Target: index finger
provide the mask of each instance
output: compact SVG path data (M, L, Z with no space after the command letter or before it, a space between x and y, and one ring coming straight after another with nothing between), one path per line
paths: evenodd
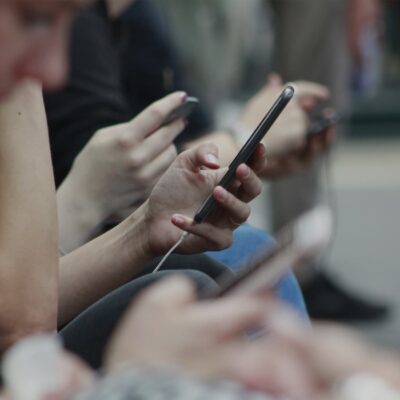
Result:
M328 88L320 84L314 82L306 81L297 81L292 83L295 89L296 97L305 97L310 96L315 97L320 100L325 100L330 96L330 92Z
M252 155L246 164L257 174L261 172L265 168L266 164L266 151L265 146L261 143L259 143L256 148Z
M134 132L131 136L133 141L141 140L156 131L163 123L169 114L186 101L187 95L185 92L175 92L153 103L132 120L127 123L128 127L129 133Z
M253 328L261 326L264 322L264 318L267 301L259 297L250 297L234 296L218 300L204 301L199 304L197 310L193 310L193 315L198 321L201 327L208 330L211 325L214 332L219 338L223 339L240 335Z

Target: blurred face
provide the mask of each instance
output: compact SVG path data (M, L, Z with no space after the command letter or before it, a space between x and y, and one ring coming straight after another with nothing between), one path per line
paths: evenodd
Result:
M67 74L67 51L69 28L74 13L80 8L88 4L91 0L0 0L0 99L8 93L18 81L24 78L33 78L42 82L44 87L48 89L54 89L62 84Z

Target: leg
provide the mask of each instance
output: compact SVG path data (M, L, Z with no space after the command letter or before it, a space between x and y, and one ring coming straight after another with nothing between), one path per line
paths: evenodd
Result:
M228 249L217 252L208 252L207 255L221 262L226 265L234 271L236 271L246 267L247 261L256 253L261 249L272 248L275 242L273 238L263 231L247 225L243 225L234 231L233 245ZM297 281L293 273L289 273L280 281L276 288L276 293L280 299L291 306L298 311L301 316L308 318L307 313L302 294Z
M173 274L173 271L162 271L155 274L146 275L134 280L115 290L94 304L82 313L62 329L60 334L64 341L66 349L78 355L86 361L92 367L96 369L100 368L104 350L113 331L122 315L135 297L145 288L159 279ZM208 276L203 273L192 270L187 270L179 273L183 273L193 280L199 290L206 286L211 288L216 287L216 283Z
M276 69L282 76L285 81L299 80L306 80L315 81L325 85L331 90L332 99L331 104L341 113L347 111L349 103L348 83L349 79L349 58L347 54L346 28L345 24L346 4L345 0L299 0L295 1L285 0L274 0L277 21L276 26ZM289 221L317 205L320 201L321 189L320 174L321 162L314 162L308 170L298 175L271 183L271 213L274 232L280 229Z

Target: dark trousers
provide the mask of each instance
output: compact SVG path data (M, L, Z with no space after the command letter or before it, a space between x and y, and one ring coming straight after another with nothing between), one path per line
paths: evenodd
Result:
M199 292L205 288L212 290L217 287L216 280L223 274L232 274L228 268L204 255L184 256L172 255L164 265L161 271L151 274L156 265L158 259L146 267L142 275L105 296L83 312L60 331L60 335L63 339L66 349L78 355L97 370L101 365L103 353L107 343L113 331L121 317L132 301L143 289L162 278L176 274L183 274L194 281Z

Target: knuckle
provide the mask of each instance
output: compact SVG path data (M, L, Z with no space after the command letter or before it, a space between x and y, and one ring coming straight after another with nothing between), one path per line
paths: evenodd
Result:
M224 200L223 198L223 202L227 208L234 210L238 207L237 200L235 196L231 193L228 192L228 194Z
M128 169L137 169L142 167L145 163L145 159L143 156L143 155L136 154L130 156L127 161L127 165Z
M242 215L243 221L245 221L249 218L251 213L251 209L250 205L246 204L243 211L243 217Z
M258 180L257 184L254 189L253 191L254 197L259 197L257 196L261 195L262 191L262 186L260 181Z
M130 148L131 146L131 142L128 137L127 137L123 135L119 135L121 136L116 136L114 141L115 145L118 149L126 150Z

